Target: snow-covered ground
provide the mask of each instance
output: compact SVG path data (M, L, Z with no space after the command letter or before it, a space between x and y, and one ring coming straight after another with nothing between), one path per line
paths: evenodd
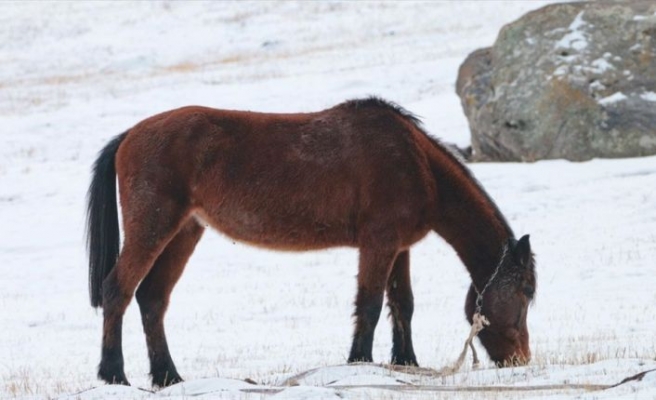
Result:
M375 366L343 366L350 345L357 253L352 248L299 254L269 252L240 245L211 232L205 235L175 291L166 322L173 357L187 382L153 394L134 387L150 388L145 343L136 305L129 308L124 325L126 372L134 388L105 386L94 377L100 354L101 314L89 307L83 229L89 171L98 151L110 138L151 114L183 105L198 104L220 108L268 111L310 111L325 108L344 100L374 94L393 100L421 116L432 135L463 145L469 142L468 127L453 89L458 66L469 52L491 44L502 25L547 2L543 1L471 2L138 2L0 2L0 398L34 398L55 397L88 399L217 397L234 398L397 398L409 395L424 398L656 398L655 375L605 391L561 388L563 384L591 385L614 384L628 376L656 368L656 157L579 163L553 161L530 164L474 164L471 168L504 212L517 234L529 233L538 261L538 297L528 316L534 360L529 367L499 370L486 361L481 369L440 378L394 372ZM462 310L469 277L451 248L432 234L412 250L415 298L414 339L420 364L437 369L455 360L469 329ZM390 325L381 318L374 345L374 357L379 363L388 360L391 343ZM284 387L285 380L315 368L319 369L295 378L298 386Z

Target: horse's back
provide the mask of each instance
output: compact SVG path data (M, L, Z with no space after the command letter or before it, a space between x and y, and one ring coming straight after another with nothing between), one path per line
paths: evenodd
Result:
M390 229L391 225L422 225L418 219L432 198L426 162L410 125L391 110L375 108L358 109L351 107L338 106L321 112L298 114L272 114L219 110L201 107L186 107L157 115L141 122L131 130L117 155L117 170L121 192L136 193L133 197L141 198L147 194L187 203L197 216L233 238L264 246L298 250L345 245L357 246L362 229Z

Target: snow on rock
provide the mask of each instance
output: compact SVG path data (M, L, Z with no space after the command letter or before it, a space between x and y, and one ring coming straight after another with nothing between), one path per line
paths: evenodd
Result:
M607 105L621 101L627 100L627 96L621 92L616 92L616 93L598 100L599 103L603 105Z
M596 158L636 157L656 154L656 147L643 140L643 136L656 137L656 110L645 97L632 95L651 90L656 86L656 58L651 56L652 41L650 32L656 31L656 19L634 19L633 15L656 12L656 2L637 1L633 2L569 2L547 6L529 13L502 28L492 48L475 50L461 65L456 89L468 119L472 136L473 158L477 160L512 161L530 161L559 158L580 161Z
M591 62L589 72L591 72L597 74L602 74L611 69L615 69L615 68L605 57L603 58L599 58Z
M642 99L651 102L656 102L656 92L650 91L643 93L640 96Z
M580 11L576 16L568 28L568 33L554 44L555 49L573 49L579 51L581 51L588 47L588 43L585 32L586 23L583 19L584 11Z

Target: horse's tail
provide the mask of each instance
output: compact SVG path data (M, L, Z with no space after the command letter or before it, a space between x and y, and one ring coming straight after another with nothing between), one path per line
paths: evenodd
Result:
M92 178L87 197L88 202L87 215L87 248L89 255L89 283L90 299L92 307L102 307L102 283L113 268L118 258L120 244L116 190L116 181L115 158L116 153L127 132L125 132L111 140L100 153L94 165Z

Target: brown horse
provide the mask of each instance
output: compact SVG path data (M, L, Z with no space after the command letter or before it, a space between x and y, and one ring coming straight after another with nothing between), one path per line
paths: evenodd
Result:
M423 131L417 118L399 106L376 98L349 101L320 112L296 114L272 114L187 107L152 116L111 141L98 155L89 192L88 231L90 293L92 306L104 308L102 355L98 376L109 383L129 384L124 373L121 338L123 315L135 292L147 341L153 385L164 386L181 381L168 350L163 321L170 295L207 224L238 241L273 249L301 251L339 246L358 247L360 255L355 314L355 327L349 361L372 361L372 341L386 291L393 329L392 364L417 365L411 338L413 299L409 270L409 248L433 229L454 247L473 279L464 310L470 321L478 304L492 324L479 335L482 343L495 363L526 363L531 356L526 322L527 308L536 286L533 258L527 235L517 241L498 208L459 159ZM117 176L124 229L124 244L119 256L119 234L116 192Z

